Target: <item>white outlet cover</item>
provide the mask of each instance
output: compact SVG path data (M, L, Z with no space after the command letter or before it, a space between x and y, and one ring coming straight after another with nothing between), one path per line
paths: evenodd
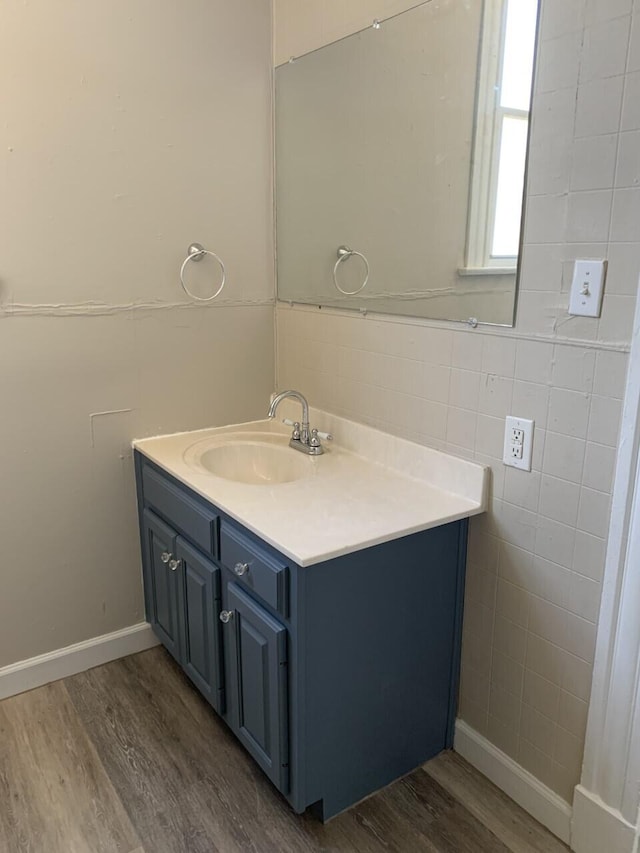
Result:
M503 461L505 465L527 471L531 471L532 463L533 437L535 424L533 420L507 416L505 424L505 428ZM521 430L523 434L522 444L513 441L514 430ZM514 454L514 447L521 447L522 452L519 456Z

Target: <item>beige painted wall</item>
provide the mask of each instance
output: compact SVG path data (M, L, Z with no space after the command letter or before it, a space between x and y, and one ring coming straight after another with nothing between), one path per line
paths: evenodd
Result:
M271 25L269 5L260 0L167 0L161 4L148 0L63 0L59 2L7 0L0 7L0 328L0 523L2 546L0 613L0 666L134 624L143 618L130 441L133 437L251 418L263 411L273 386L273 260L271 198ZM179 287L177 271L193 239L220 253L228 267L228 282L220 302L203 308L189 303ZM194 288L205 288L215 269L202 263L191 278Z
M539 66L536 86L522 283L515 330L467 329L451 324L354 315L323 309L278 307L278 386L300 388L314 404L490 465L493 473L491 511L473 522L470 537L460 713L467 722L566 799L571 801L581 766L624 376L640 267L640 0L574 0L569 4L544 0ZM349 30L342 4L321 0L303 5L290 0L276 0L276 58L301 53ZM598 320L569 317L566 312L572 260L579 257L607 257L610 264L602 317ZM534 471L528 474L504 467L500 461L505 414L535 418ZM354 30L397 4L361 0Z

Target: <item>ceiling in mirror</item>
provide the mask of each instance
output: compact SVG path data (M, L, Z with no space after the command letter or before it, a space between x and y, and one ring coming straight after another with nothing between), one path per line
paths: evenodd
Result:
M480 2L431 0L395 17L287 63L276 69L276 189L278 296L280 300L431 318L513 324L538 0L487 0Z

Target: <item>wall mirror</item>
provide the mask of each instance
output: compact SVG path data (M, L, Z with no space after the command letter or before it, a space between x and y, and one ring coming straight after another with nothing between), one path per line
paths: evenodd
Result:
M538 11L538 0L432 0L276 68L276 200L278 296L279 300L421 317L513 325Z

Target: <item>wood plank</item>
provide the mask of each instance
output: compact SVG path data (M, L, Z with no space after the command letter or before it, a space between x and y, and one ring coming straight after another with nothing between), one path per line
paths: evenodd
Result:
M487 827L507 848L515 853L566 853L570 849L547 830L481 774L454 752L448 750L425 765L425 772L440 783L451 795L464 804L477 821Z
M309 814L296 815L163 648L156 648L0 703L0 850L15 853L102 853L314 853L538 853L566 853L566 848L455 753L443 753L430 763L323 825Z
M257 853L282 850L282 829L295 838L296 850L314 849L308 846L291 810L220 719L191 686L162 649L147 652L68 679L67 686L79 714L92 734L96 748L136 827L143 844L150 850L181 853L185 850L228 853L250 851Z
M0 802L0 849L17 853L21 851L57 853L130 851L140 845L140 841L98 758L61 681L4 701L0 705Z

